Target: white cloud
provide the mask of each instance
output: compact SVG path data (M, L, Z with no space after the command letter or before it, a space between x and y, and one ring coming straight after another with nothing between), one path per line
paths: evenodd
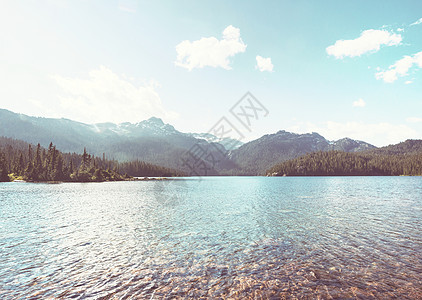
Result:
M272 72L274 67L271 61L271 57L265 58L258 55L256 58L257 63L256 68L258 68L261 72L265 71Z
M161 100L156 90L159 84L153 81L142 85L137 85L122 76L117 75L113 71L106 67L100 65L99 69L91 70L87 79L65 77L58 75L52 77L62 89L63 94L59 95L60 103L59 103L65 117L88 123L109 122L138 122L153 116L172 119L176 117L175 113L166 111L163 107Z
M346 137L367 142L377 146L384 146L390 144L395 144L408 139L422 138L421 133L406 125L386 123L387 122L375 123L351 122L343 122L345 123L328 121L322 124L304 123L300 123L287 129L287 130L300 133L313 132L317 132L329 140L337 140Z
M375 52L379 50L382 45L391 46L398 45L401 43L402 39L401 35L388 32L387 30L378 30L370 29L362 32L359 38L351 40L339 40L335 42L335 44L330 46L326 48L326 52L330 55L332 55L337 58L352 57L359 56L365 53L370 52Z
M230 24L223 32L223 38L220 40L214 37L204 37L198 40L192 42L187 40L183 41L176 46L177 55L177 59L175 63L178 66L191 70L195 68L202 68L206 66L215 67L220 67L227 70L231 69L229 58L239 53L245 52L247 45L245 45L240 37L240 30Z
M418 25L422 23L422 18L421 18L415 22L409 25L411 26Z
M404 83L406 84L412 84L414 82L411 80L409 80Z
M409 123L422 123L422 118L416 117L410 117L405 120Z
M400 32L404 32L404 28L398 28L397 31Z
M422 67L422 51L414 55L414 61L421 69Z
M359 99L358 100L353 102L353 107L365 107L366 105L365 101L361 98Z
M389 66L388 70L379 72L375 74L376 79L381 79L388 83L392 83L398 79L398 77L402 77L408 75L409 69L416 65L421 68L422 66L422 51L411 56L405 56L401 59L395 62L393 65Z

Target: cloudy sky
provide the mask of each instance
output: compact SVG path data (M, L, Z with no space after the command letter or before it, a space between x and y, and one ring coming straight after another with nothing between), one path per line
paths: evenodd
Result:
M184 132L207 132L249 90L269 111L268 116L256 121L245 137L251 140L264 134L285 130L301 133L315 131L330 139L346 137L363 140L380 146L399 142L409 138L422 138L422 1L211 1L63 0L2 0L0 5L0 108L35 116L62 117L88 123L105 122L138 122L155 115Z

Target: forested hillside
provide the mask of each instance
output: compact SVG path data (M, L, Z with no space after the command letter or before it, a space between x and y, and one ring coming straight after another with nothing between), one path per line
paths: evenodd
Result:
M104 181L125 180L133 176L176 176L182 174L177 171L139 161L120 163L116 161L105 159L105 155L101 158L88 154L85 148L82 155L74 153L63 153L57 150L51 142L47 150L39 145L35 146L21 141L8 138L0 137L0 181L8 181L12 179L22 179L30 181L76 181L80 182L95 181Z
M406 155L422 153L422 140L405 140L407 141L396 144L383 147L371 150L369 153L376 154L399 155Z
M267 175L280 176L396 176L401 175L418 176L422 175L422 140L407 140L406 142L381 148L359 153L348 153L339 151L321 152L311 153L292 160L287 161L277 165L267 171Z
M236 165L240 167L236 170L237 174L255 175L264 174L266 170L279 163L310 153L321 151L325 151L336 150L348 152L359 152L375 148L374 146L367 143L346 138L336 141L329 141L317 133L297 134L282 130L274 134L265 135L260 138L247 143L235 150L231 154L231 158Z

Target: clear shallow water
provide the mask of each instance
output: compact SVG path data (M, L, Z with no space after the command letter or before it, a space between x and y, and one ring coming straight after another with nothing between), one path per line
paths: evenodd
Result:
M0 183L0 299L61 297L66 298L151 298L155 299L176 297L287 298L402 298L415 299L422 298L422 177L331 177L304 178L221 177L160 182L152 181L78 184L50 184Z

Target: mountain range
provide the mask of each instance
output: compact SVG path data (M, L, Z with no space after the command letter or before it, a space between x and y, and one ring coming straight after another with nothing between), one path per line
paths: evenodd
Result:
M4 109L0 109L0 136L10 137L34 144L40 143L45 148L52 142L63 152L71 152L81 153L85 147L89 153L99 156L105 154L107 158L123 161L138 160L180 170L189 173L193 170L183 158L192 158L195 150L195 162L209 167L206 172L201 167L194 172L202 176L204 172L208 175L252 175L263 174L267 169L276 164L311 152L337 150L348 152L358 152L373 149L377 147L365 142L345 138L335 141L330 141L317 133L298 134L287 132L283 130L273 134L268 134L247 143L238 143L236 147L228 149L228 145L233 144L231 139L220 139L209 133L184 133L177 130L170 124L165 124L161 119L153 117L135 124L126 122L118 124L110 123L87 124L67 119L33 117L12 112ZM199 158L198 149L205 155ZM213 158L211 166L209 157Z

